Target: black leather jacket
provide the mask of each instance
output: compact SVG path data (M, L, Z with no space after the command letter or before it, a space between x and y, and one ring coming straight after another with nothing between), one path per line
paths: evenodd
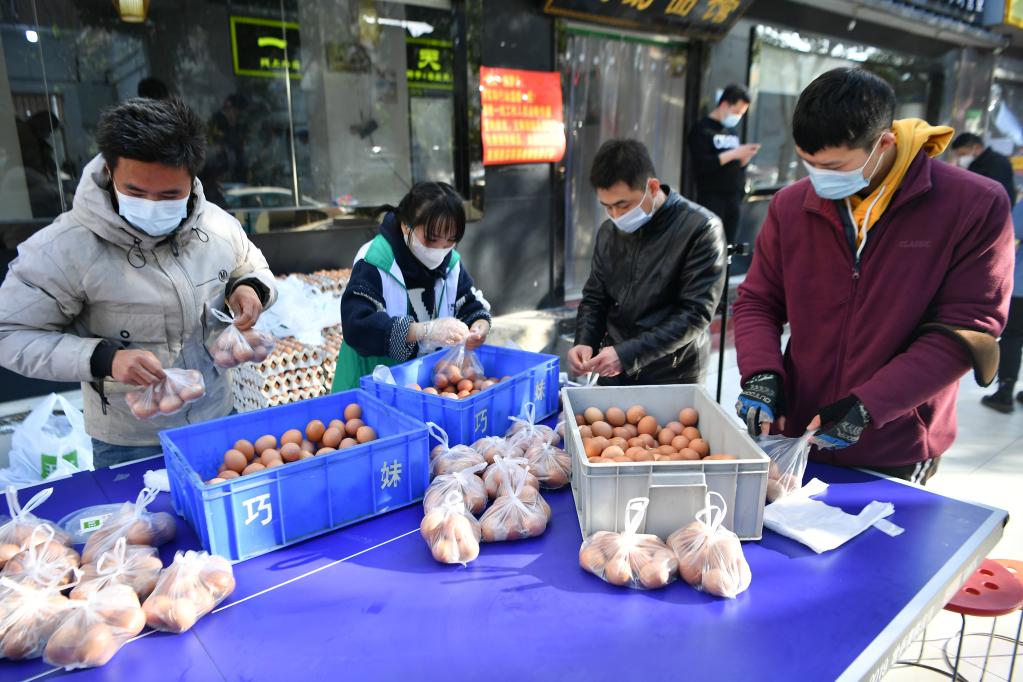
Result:
M599 228L589 277L583 291L577 316L575 345L590 345L596 353L604 345L614 345L626 375L614 383L690 383L704 380L710 349L709 326L723 292L726 249L722 223L714 214L661 185L668 198L647 224L633 234L623 233L608 219Z

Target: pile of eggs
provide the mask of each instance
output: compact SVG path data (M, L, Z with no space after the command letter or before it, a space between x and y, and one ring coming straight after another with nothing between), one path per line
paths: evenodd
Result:
M373 441L378 438L374 428L364 423L362 419L362 408L356 403L351 403L344 409L344 419L335 419L326 424L319 420L312 420L301 430L296 428L288 430L278 438L272 434L262 435L254 441L238 440L233 447L224 453L224 460L216 476L206 483L212 485L243 476Z
M133 416L139 419L150 419L158 415L168 416L177 413L187 404L197 401L205 395L204 379L198 370L180 370L181 380L169 378L141 391L134 391L125 394L125 400Z
M662 425L640 405L634 405L626 410L616 407L607 408L606 413L595 407L589 407L581 414L575 415L586 457L591 464L604 464L669 461L722 460L738 459L735 455L719 453L712 454L711 444L704 439L698 427L699 413L694 408L684 408L679 412L677 420Z
M442 361L435 364L433 378L433 386L424 387L414 383L405 386L426 393L453 399L463 399L479 393L503 381L506 381L512 377L492 378L482 376L467 362L461 367L455 363Z

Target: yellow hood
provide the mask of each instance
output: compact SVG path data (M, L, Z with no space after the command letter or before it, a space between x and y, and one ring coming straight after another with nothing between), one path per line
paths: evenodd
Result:
M909 167L922 148L930 157L936 157L946 149L954 134L954 130L947 126L933 126L920 119L911 118L894 121L892 129L896 137L896 157L892 167L882 183L866 199L855 195L847 199L857 228L857 248L861 244L867 232L873 227L883 214L901 183Z

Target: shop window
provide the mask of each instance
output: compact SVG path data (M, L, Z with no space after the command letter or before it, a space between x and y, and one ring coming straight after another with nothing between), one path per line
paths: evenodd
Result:
M396 204L413 183L426 180L448 181L482 207L482 183L470 191L474 154L468 147L479 121L468 117L464 3L439 0L396 2L365 0L184 0L178 3L150 3L144 23L129 22L115 3L25 0L0 6L0 157L4 174L0 218L7 249L69 207L82 167L96 154L95 127L101 110L138 94L180 97L199 113L207 125L208 161L200 176L208 199L236 215L247 229L256 232L368 223L381 204Z
M988 128L988 143L996 151L1011 158L1015 172L1017 186L1023 186L1023 82L998 79L992 84Z

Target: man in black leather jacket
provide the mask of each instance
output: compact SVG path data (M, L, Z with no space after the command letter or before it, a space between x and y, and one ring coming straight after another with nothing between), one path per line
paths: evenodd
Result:
M723 292L726 249L721 219L658 181L647 149L635 140L609 140L602 145L594 160L589 179L608 215L597 234L591 269L577 314L575 345L567 354L571 371L576 375L598 372L603 385L701 383L705 377L711 343L709 326Z

